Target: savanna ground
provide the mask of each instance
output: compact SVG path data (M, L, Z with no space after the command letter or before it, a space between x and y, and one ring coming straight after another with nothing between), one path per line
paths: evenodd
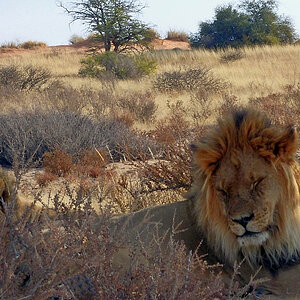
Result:
M120 233L110 233L107 222L111 215L135 211L148 206L182 200L191 182L191 152L189 146L205 133L206 128L210 126L229 110L248 105L267 112L275 123L300 125L300 45L249 48L223 51L189 50L186 43L179 43L173 51L162 47L170 41L156 41L155 50L143 54L156 61L156 71L150 75L132 80L121 80L111 77L99 79L79 76L80 62L87 53L84 48L56 47L38 50L0 52L0 98L1 102L0 125L0 163L16 180L10 197L15 200L17 196L46 210L50 207L56 211L56 217L29 218L32 207L17 221L14 217L14 201L5 207L6 217L1 216L0 231L0 299L45 299L54 296L70 299L236 299L247 294L249 286L240 284L233 277L231 286L226 288L217 273L208 283L200 283L193 271L210 272L217 266L207 266L205 258L185 253L183 245L171 245L168 256L161 251L158 240L151 250L137 254L133 246L131 268L123 277L112 265L111 256L126 243ZM137 255L146 258L148 265L139 265Z

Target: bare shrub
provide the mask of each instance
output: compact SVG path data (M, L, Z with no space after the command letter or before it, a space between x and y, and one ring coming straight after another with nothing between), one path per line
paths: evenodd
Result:
M115 97L113 87L108 84L102 90L96 90L86 86L83 86L79 88L74 88L71 86L66 84L59 80L54 80L44 88L38 96L41 106L50 110L68 111L80 113L84 110L89 111L94 118L98 119L104 116L109 117L113 114L115 106Z
M254 290L250 284L255 286L255 282L251 281L247 286L239 285L234 278L230 290L226 289L220 275L221 265L210 265L205 261L205 257L200 257L195 253L187 253L185 246L171 239L168 243L164 242L164 237L158 236L154 233L153 242L148 245L144 245L138 239L132 243L127 242L127 232L123 230L115 232L110 227L110 219L111 215L109 210L103 210L100 216L96 215L90 204L90 197L79 190L75 193L70 191L71 201L67 204L60 202L61 192L52 199L56 214L54 218L45 217L29 221L25 214L17 220L13 219L15 206L9 206L3 215L1 211L0 248L0 294L3 299L122 299L221 299L237 299L246 295L254 295ZM124 271L113 264L114 255L120 250L125 248L129 251L129 267ZM103 195L99 195L99 201L103 201ZM17 184L12 190L19 189ZM199 280L199 275L206 280ZM29 214L33 208L29 207ZM253 291L249 294L250 287ZM40 199L37 193L36 199Z
M249 102L250 106L253 106L262 110L267 112L272 121L278 124L287 125L293 124L299 127L300 125L300 105L300 84L293 84L285 87L282 92L274 93L268 95L263 97L251 98Z
M20 90L29 91L35 89L40 89L44 84L48 82L51 77L51 75L49 71L45 69L37 67L30 66L30 65L23 67L15 65L10 65L8 66L2 66L0 69L0 86L8 87L14 90Z
M71 45L72 45L83 42L86 40L84 38L76 34L74 34L70 37L69 42Z
M154 86L158 91L163 92L183 91L184 90L189 91L194 90L198 88L213 92L219 92L224 90L228 86L225 82L212 74L211 70L205 67L199 67L197 68L189 69L181 71L165 72L157 77L154 82Z
M154 94L149 91L144 92L136 92L124 94L121 96L117 97L117 106L130 113L133 114L138 121L145 123L153 120L157 110L157 106L154 100Z
M42 92L40 96L45 104L42 106L47 107L47 105L49 109L61 110L77 112L81 112L88 104L90 100L90 97L95 97L94 92L90 89L83 87L79 89L76 89L68 85L63 84L61 81L55 80L48 85Z
M0 293L6 299L28 298L43 299L50 297L57 297L81 299L141 299L153 297L161 297L165 299L188 299L200 297L222 297L226 294L224 286L219 275L210 275L211 267L195 254L187 255L184 246L176 243L170 243L165 250L160 241L146 247L141 247L142 251L138 251L133 245L126 245L122 236L126 237L126 231L113 235L109 232L109 224L105 215L102 219L85 216L86 208L72 214L68 209L61 217L59 223L64 230L59 229L52 220L42 226L35 222L29 226L25 226L16 232L20 238L14 238L13 242L21 255L17 258L13 256L11 252L9 239L1 232L2 240L0 258L1 256ZM112 258L121 246L127 247L132 258L129 269L124 275L113 267ZM197 272L209 274L206 281L199 280ZM41 227L46 225L47 233L43 234L38 231ZM146 262L141 264L140 260Z
M186 32L182 31L169 30L167 33L167 37L166 38L167 40L180 41L185 42L189 42L189 38Z
M210 92L202 89L197 89L191 93L191 97L187 109L187 114L192 118L194 126L198 128L201 132L201 127L206 124L209 119L216 116L221 118L225 114L238 108L238 98L234 95L227 92L218 94L219 100L221 104L216 106L214 99L215 100L212 96Z
M174 115L170 119L159 122L154 130L147 133L161 145L162 151L160 158L156 160L136 161L131 162L138 172L139 177L138 181L132 180L126 176L122 176L118 182L122 192L128 195L128 201L120 203L121 210L134 211L144 208L151 205L165 204L173 201L183 200L182 195L191 186L191 164L192 158L190 148L190 144L195 140L195 135L190 123L185 120L181 117Z
M75 156L85 150L97 148L98 149L104 148L109 149L111 157L115 160L124 159L126 153L124 149L132 154L132 156L138 157L142 152L144 157L150 157L149 146L155 153L156 149L155 144L149 138L138 133L132 130L123 123L117 122L116 120L103 117L95 121L88 117L80 114L66 111L56 112L50 112L35 111L31 112L14 112L7 114L0 114L0 165L12 166L14 162L22 165L22 167L29 164L40 164L42 156L46 152L52 152L58 147L66 152Z

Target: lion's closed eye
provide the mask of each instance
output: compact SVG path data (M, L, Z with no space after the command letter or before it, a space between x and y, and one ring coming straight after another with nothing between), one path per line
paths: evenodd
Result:
M225 190L221 188L218 188L216 189L218 194L219 199L221 199L223 201L227 201L229 197L229 193Z
M251 190L254 191L259 189L257 188L259 188L261 184L264 180L266 177L260 177L254 181L251 186Z

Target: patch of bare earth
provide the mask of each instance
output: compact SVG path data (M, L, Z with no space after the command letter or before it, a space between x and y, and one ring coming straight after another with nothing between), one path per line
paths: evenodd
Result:
M31 49L6 48L0 48L0 57L7 56L13 56L27 54L40 54L40 53L44 54L56 52L60 52L71 53L75 52L80 53L85 53L94 45L87 41L83 41L74 45L62 45L43 47ZM170 50L174 49L189 50L191 49L188 42L176 41L159 39L155 39L151 44L154 50ZM103 46L98 44L97 47L103 48Z

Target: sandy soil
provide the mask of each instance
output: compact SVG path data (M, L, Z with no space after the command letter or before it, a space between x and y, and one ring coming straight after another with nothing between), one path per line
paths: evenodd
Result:
M78 52L84 53L88 51L90 45L86 42L82 42L75 45L63 45L43 47L38 48L34 49L26 49L4 48L0 48L0 57L7 56L13 56L25 54L46 53L56 52L62 51L67 53ZM186 50L190 50L190 45L186 42L167 40L157 39L152 42L153 49L158 50L168 50L177 49Z

